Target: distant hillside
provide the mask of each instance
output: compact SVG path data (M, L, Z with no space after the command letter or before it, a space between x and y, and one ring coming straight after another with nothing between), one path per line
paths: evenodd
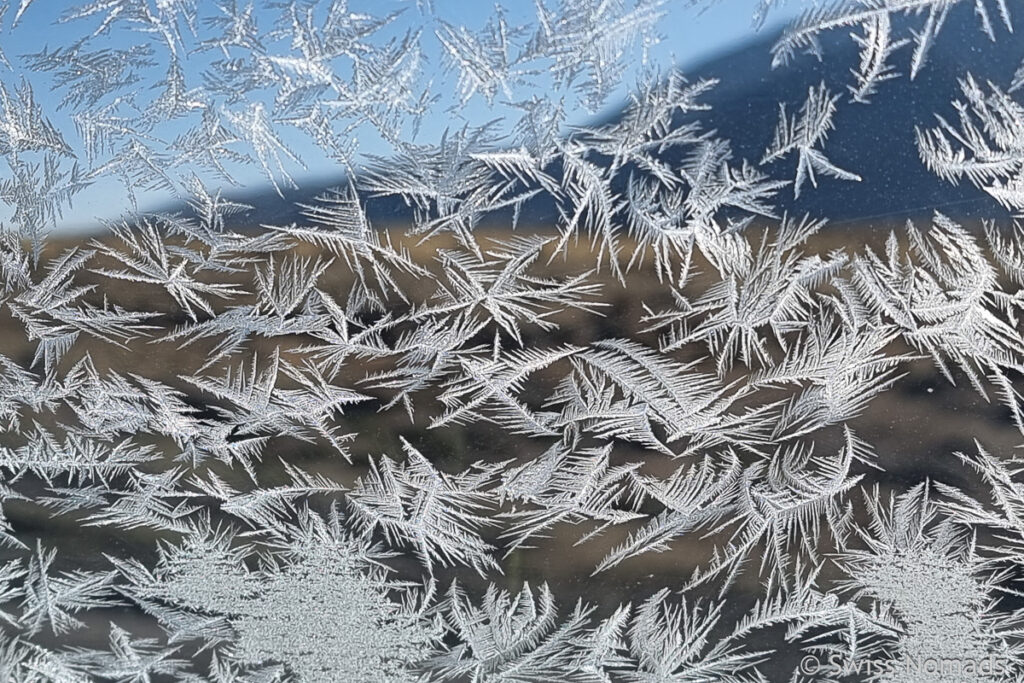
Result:
M949 99L960 95L959 78L969 71L1006 88L1024 57L1024 40L1007 37L992 43L969 5L953 8L922 70L913 81L908 77L912 45L903 46L890 60L901 76L882 83L868 104L852 102L847 88L856 82L851 71L860 64L859 46L851 39L849 30L833 30L822 42L824 59L820 62L812 55L798 55L789 65L772 70L769 51L777 36L768 37L706 63L694 71L694 76L720 78L720 84L703 99L713 107L701 120L731 142L736 156L759 162L779 120L779 103L785 103L790 113L797 111L807 97L809 88L823 82L834 93L843 93L825 149L829 159L840 167L858 173L864 180L858 183L819 177L819 189L804 191L796 202L788 192L789 210L827 216L834 224L849 221L865 226L875 222L886 225L938 209L960 219L1001 211L992 199L966 182L957 187L940 180L921 163L915 140L915 126L934 126L936 114L955 121L957 114ZM795 160L776 162L793 172ZM1024 23L1017 17L1016 33L1024 32ZM997 34L1006 34L1006 26L996 25Z
M772 69L770 50L779 35L765 35L688 70L687 79L716 78L721 82L701 98L712 110L697 113L702 126L731 142L735 158L759 162L779 120L779 103L785 103L790 114L799 110L811 87L824 82L831 92L843 94L825 150L831 161L864 177L861 183L819 177L818 189L808 188L796 201L788 189L779 194L780 209L828 217L833 226L856 222L859 228L890 225L940 210L960 220L1002 213L997 204L967 182L956 187L935 177L920 161L915 143L914 126L934 126L936 113L952 120L957 114L949 99L959 94L958 78L971 71L1006 87L1024 57L1024 40L1005 39L991 42L969 6L952 9L925 66L913 81L908 76L912 45L904 46L890 59L901 76L883 83L869 104L852 102L846 94L861 55L848 30L835 30L823 36L821 61L811 54L797 55L788 66ZM234 218L236 228L250 227L255 223L285 224L304 221L296 204L308 204L331 187L345 184L344 177L324 181L278 196L269 186L229 195L233 199L255 207L251 213ZM372 221L382 225L406 224L412 212L400 198L374 198L366 207ZM526 207L521 219L529 225L553 224L558 214L543 198ZM786 158L769 168L775 177L792 178L796 161ZM613 123L621 114L611 113L596 123ZM181 205L167 206L164 211L185 211ZM1006 33L1005 25L994 30Z

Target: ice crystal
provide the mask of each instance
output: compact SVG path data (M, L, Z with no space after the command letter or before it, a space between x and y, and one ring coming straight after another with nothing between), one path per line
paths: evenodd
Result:
M364 681L804 681L809 656L823 680L1018 680L1024 673L1019 601L1024 555L1024 469L1013 454L1024 428L1024 117L1018 7L1003 0L812 0L768 47L757 42L716 72L683 74L661 45L698 13L692 4L644 0L537 0L476 12L425 1L389 7L359 0L103 0L68 5L0 2L0 492L0 679L14 681L269 682ZM907 201L898 221L873 206L883 190ZM880 143L914 167L885 168L867 150ZM758 27L783 3L761 0L751 9ZM616 115L588 116L620 101Z

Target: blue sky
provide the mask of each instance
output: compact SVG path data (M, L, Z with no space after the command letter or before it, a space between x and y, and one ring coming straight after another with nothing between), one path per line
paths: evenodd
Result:
M387 34L398 38L407 31L423 30L422 46L427 61L423 76L431 80L431 91L445 96L423 118L416 142L435 143L447 128L478 125L512 111L498 99L490 105L478 94L462 107L456 94L456 75L444 71L440 45L434 36L435 17L479 32L494 14L496 5L462 0L433 0L433 15L413 2L351 0L349 11L379 15L402 9L401 15L387 28ZM12 27L16 6L11 8L2 24L0 47L12 64L11 70L1 66L0 78L11 91L24 78L32 84L36 100L74 148L81 140L72 116L74 107L60 107L66 90L56 86L52 73L35 73L29 70L24 55L68 46L85 36L92 36L104 19L98 14L62 23L56 21L64 10L61 3L29 3L17 26ZM659 25L662 41L647 50L648 63L666 69L674 65L688 70L715 53L731 49L754 34L750 19L758 3L754 0L723 0L709 3L670 2L665 5L668 13ZM76 196L73 210L67 212L59 229L74 230L94 226L97 218L112 218L131 209L124 187L112 179L102 178ZM303 165L284 158L284 170L300 184L340 176L340 167L303 136L290 137L281 136ZM141 34L122 21L109 30L88 40L89 49L121 49L147 41L153 43L153 34ZM628 67L619 86L604 103L605 111L619 106L642 70L640 49L627 56ZM509 27L537 20L534 2L517 0L500 5ZM217 49L191 53L186 61L189 86L198 84L203 69L223 55ZM186 118L155 128L144 141L155 146L166 145L196 121ZM130 89L145 100L147 93L163 76L167 62L158 51L154 55L155 66L141 73L142 80ZM352 133L361 154L389 155L390 145L372 133L359 128ZM166 190L138 190L138 209L166 206L176 198ZM232 174L244 187L270 186L258 165L232 169ZM773 13L762 31L772 32L796 13L800 4L792 2ZM257 3L253 14L262 37L273 28L274 12ZM592 119L596 114L570 107L567 124L580 124ZM217 4L199 0L200 17L218 15ZM516 92L516 98L531 94L545 98L551 94L540 90L534 93ZM206 23L199 24L199 35L205 37ZM79 149L79 163L89 166ZM218 185L216 179L206 183L214 190Z

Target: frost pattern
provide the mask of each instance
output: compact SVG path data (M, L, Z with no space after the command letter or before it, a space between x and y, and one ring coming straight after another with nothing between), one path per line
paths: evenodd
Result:
M716 132L715 78L689 79L654 56L681 8L659 0L564 0L498 7L475 27L425 1L382 9L373 3L99 0L66 8L0 0L0 206L0 316L0 679L14 681L324 682L329 681L806 681L800 655L829 663L822 680L1018 680L1024 673L1019 601L1024 555L1024 470L1007 446L983 443L991 434L1024 436L1024 225L1012 213L1024 210L1024 111L1021 69L1004 82L964 71L946 109L918 122L913 142L936 183L970 183L992 199L980 224L933 210L877 238L832 230L827 217L789 210L799 199L863 182L879 169L846 167L827 140L840 121L897 94L900 81L923 77L950 18L966 11L983 41L1014 41L1018 8L1004 0L863 0L811 3L762 57L781 70L810 54L829 64L835 37L852 41L860 57L779 110L754 159ZM931 453L933 472L876 447L878 414L910 376L930 371L978 411L974 448ZM258 179L288 200L325 166L344 179L277 222L231 192ZM90 238L68 237L60 230L97 189L132 209ZM5 39L50 24L76 39L18 54ZM625 94L622 116L590 125L572 125ZM931 660L994 669L921 672L912 665ZM778 3L761 0L752 17L759 27Z

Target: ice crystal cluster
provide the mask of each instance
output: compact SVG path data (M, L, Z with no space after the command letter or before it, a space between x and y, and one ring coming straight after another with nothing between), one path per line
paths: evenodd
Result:
M934 52L1020 44L1024 9L1017 0L859 0L812 3L771 42L749 47L778 74L816 64L821 74L796 98L780 98L756 154L740 154L722 132L713 94L728 83L680 72L656 50L664 35L708 4L644 0L545 0L466 14L455 3L324 0L98 0L76 4L0 0L0 426L0 681L48 682L621 681L1012 681L1024 676L1024 473L1015 450L1024 438L1024 134L1024 63L1000 76L961 69L942 109L915 114L914 163L941 188L976 191L984 210L969 218L936 206L871 233L797 207L811 195L835 196L885 170L858 166L833 142L841 127L929 76ZM280 222L239 198L256 178L295 210ZM314 174L335 179L329 190L295 200ZM746 10L764 27L778 3L768 0ZM950 25L971 26L967 44L944 45ZM90 235L66 229L105 216ZM594 119L626 96L620 116Z

